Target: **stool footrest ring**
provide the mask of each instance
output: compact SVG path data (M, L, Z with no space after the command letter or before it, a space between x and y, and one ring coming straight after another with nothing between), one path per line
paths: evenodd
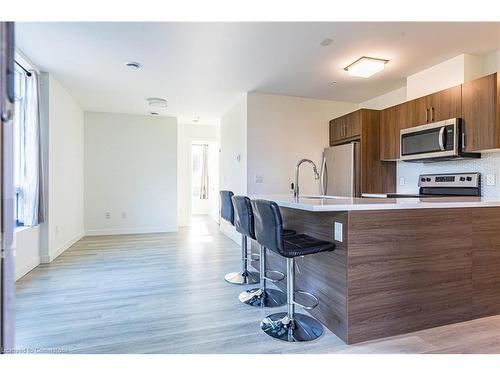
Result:
M266 270L266 274L264 277L266 281L267 280L273 282L277 282L283 280L286 276L285 274L279 271L273 270ZM270 274L277 274L278 277L274 278L266 275Z
M295 301L294 299L294 304L299 306L305 309L306 310L311 310L318 306L319 302L318 298L311 293L309 292L299 290L295 290L294 294L303 295L308 296L308 297L313 299L314 302L310 305L305 305Z

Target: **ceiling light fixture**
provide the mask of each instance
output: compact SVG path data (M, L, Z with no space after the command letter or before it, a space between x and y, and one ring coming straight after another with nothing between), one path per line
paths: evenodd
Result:
M166 108L167 106L167 101L164 99L162 98L152 97L146 99L149 105L153 107L162 108Z
M383 70L386 64L389 60L369 57L363 56L343 69L351 76L367 78Z
M150 114L150 115L154 116L158 116L159 114L160 113L151 111Z
M127 61L129 62L125 62L125 66L126 66L133 69L138 69L142 68L142 64L138 63L140 62L131 61Z
M329 46L333 41L332 39L328 38L324 39L320 42L321 47L322 46Z

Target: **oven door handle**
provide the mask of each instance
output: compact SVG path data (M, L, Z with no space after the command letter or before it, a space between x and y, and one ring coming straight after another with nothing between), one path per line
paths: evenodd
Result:
M440 128L439 135L439 146L441 151L445 151L444 140L444 136L445 128L444 126Z

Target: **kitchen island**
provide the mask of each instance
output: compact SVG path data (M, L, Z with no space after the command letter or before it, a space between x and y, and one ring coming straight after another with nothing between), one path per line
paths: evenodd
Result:
M500 314L500 200L476 197L464 198L405 198L401 199L345 198L320 199L302 198L297 203L289 196L263 196L257 197L276 201L280 207L286 227L337 244L334 252L316 254L297 259L296 288L308 291L318 296L319 305L309 312L344 341L349 344L492 315ZM285 272L285 260L268 250L267 269ZM286 284L282 281L276 285L285 291Z

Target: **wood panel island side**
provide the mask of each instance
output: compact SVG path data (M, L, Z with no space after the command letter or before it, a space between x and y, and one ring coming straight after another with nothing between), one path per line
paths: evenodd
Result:
M296 288L308 291L318 296L319 306L309 312L345 342L350 344L493 315L500 314L500 201L477 198L454 199L442 198L373 200L360 198L316 201L308 200L297 204L288 199L270 199L278 203L287 228L335 243L335 251L317 254L297 259ZM285 271L285 260L268 250L267 269ZM285 280L276 284L281 289L286 290ZM339 238L339 223L343 234ZM251 250L257 252L256 245Z

